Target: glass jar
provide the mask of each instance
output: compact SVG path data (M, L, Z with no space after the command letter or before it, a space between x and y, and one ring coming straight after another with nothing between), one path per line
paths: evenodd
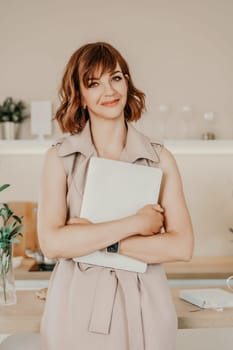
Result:
M202 135L202 139L205 140L214 140L216 137L215 132L215 128L216 114L213 112L205 112L203 115L204 122L204 126Z
M16 293L14 275L13 266L12 264L13 246L12 242L0 242L0 305L9 305L16 304L17 299L16 298Z
M157 137L162 140L163 140L166 138L167 134L167 126L170 110L170 106L166 104L160 104L162 105L158 105L156 109L156 117L155 115L156 120L155 127L155 131L156 137Z
M182 107L181 105L180 116L180 138L183 139L194 139L196 136L196 129L197 127L195 121L193 117L193 113L192 108L190 105L183 105Z

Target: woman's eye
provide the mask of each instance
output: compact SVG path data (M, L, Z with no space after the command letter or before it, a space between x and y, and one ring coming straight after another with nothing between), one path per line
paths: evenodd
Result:
M91 82L88 84L88 88L91 88L99 86L98 85L98 83L96 82Z
M112 79L116 81L118 81L122 80L122 77L117 75L118 76L114 76Z

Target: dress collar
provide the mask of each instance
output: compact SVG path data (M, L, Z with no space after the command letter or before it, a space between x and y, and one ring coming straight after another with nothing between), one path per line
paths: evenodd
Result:
M126 144L120 156L120 160L134 163L138 159L143 158L151 160L155 162L159 162L159 158L153 147L153 143L158 143L150 140L147 136L143 134L134 127L131 122L127 122L127 135ZM89 119L84 128L80 133L68 136L64 138L60 141L57 142L61 144L58 150L58 153L61 157L70 155L77 152L82 153L85 157L89 158L94 155L97 155L95 148L92 141Z

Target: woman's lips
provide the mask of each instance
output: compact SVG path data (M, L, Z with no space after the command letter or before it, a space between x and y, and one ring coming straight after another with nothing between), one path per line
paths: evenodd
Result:
M101 105L106 106L115 106L119 101L119 99L115 99L111 101L108 101L101 103Z

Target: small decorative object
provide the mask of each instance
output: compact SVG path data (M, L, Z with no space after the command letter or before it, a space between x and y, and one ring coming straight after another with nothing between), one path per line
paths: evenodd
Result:
M155 130L156 136L162 140L164 140L166 137L167 127L170 110L170 106L165 104L163 105L158 105L156 109L156 126Z
M40 300L44 301L46 300L47 292L48 288L44 288L42 289L41 289L35 293L37 298Z
M197 126L195 120L192 106L187 104L188 105L182 105L180 109L180 133L181 139L195 139L197 136Z
M38 139L43 139L45 135L50 135L51 133L52 108L52 106L51 101L32 101L31 104L31 134L33 135L37 135Z
M21 217L16 216L6 203L1 203L0 212L0 305L11 305L16 303L16 294L13 268L12 261L13 247L13 243L19 243L17 236L22 236L21 230L23 226L22 224ZM0 192L10 186L6 184L1 186L0 187Z
M212 140L216 139L216 136L214 130L214 125L216 117L216 113L212 112L205 112L203 116L205 123L205 130L202 135L202 139L205 140Z
M7 97L0 106L0 123L2 130L2 135L3 139L11 140L17 138L20 124L24 121L24 119L28 117L25 113L26 106L25 105L21 100L17 102L14 101L12 97Z

